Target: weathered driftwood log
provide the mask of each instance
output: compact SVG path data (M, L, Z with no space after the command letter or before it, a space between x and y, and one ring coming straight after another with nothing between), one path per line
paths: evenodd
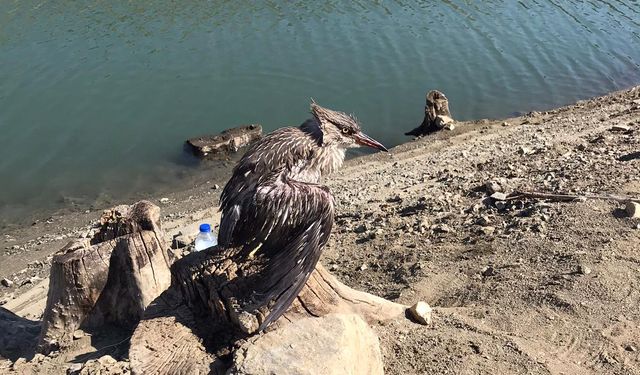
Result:
M426 94L425 114L423 121L420 126L404 134L406 135L417 136L421 136L432 133L446 127L449 127L454 121L449 110L448 100L444 94L437 90L432 90Z
M248 145L262 136L262 127L258 124L251 124L253 125L242 126L225 130L218 135L212 136L205 136L188 139L187 144L195 155L202 158L222 153L232 153L243 147Z
M234 259L234 252L221 252L215 247L202 252L191 254L177 262L172 268L172 286L153 303L136 329L131 342L130 357L133 373L148 374L159 373L172 374L211 371L223 374L231 365L232 346L244 340L256 330L267 311L250 312L241 310L236 302L242 291L244 280L251 277L251 270L243 269L241 259ZM363 292L356 291L342 284L319 264L301 292L284 316L267 330L277 330L279 326L306 317L318 317L333 313L344 314L356 314L369 322L382 321L405 315L406 307Z
M70 344L75 329L82 328L90 330L106 323L133 328L142 315L146 306L170 285L170 266L172 261L159 224L159 208L149 202L143 201L130 206L120 206L105 212L101 220L101 229L91 241L83 240L72 242L53 257L47 303L43 316L43 324L38 346L39 352L47 352Z

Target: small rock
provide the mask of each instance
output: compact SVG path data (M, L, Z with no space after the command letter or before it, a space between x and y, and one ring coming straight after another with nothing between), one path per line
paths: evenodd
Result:
M481 228L481 231L486 235L490 235L494 233L496 229L495 227L491 226L485 226Z
M495 269L491 266L487 266L483 268L481 272L482 276L488 277L495 276L496 274Z
M81 363L72 363L67 369L67 374L70 375L79 373L82 369L83 368L83 364Z
M640 203L630 201L626 203L625 210L628 217L635 218L640 218Z
M505 193L501 192L496 192L494 193L489 197L497 201L504 201L507 199L507 195Z
M165 197L163 198L162 198L159 200L161 204L162 203L168 203L169 201L169 199Z
M73 339L77 340L80 339L85 336L85 333L81 330L75 330L73 334Z
M360 225L358 225L354 230L355 233L364 233L367 229L366 225L362 224Z
M14 284L13 281L12 281L8 279L4 278L1 280L1 284L5 287L10 287Z
M630 345L625 346L625 350L631 352L636 352L637 350L637 349L634 345L628 344Z
M425 325L430 325L432 322L432 309L425 301L420 301L415 304L411 306L409 310L413 318L419 323Z
M447 233L452 232L452 228L450 227L446 224L437 224L432 227L434 231L443 233Z
M478 219L477 223L482 226L489 226L491 223L491 219L487 216L483 215Z
M214 184L212 188L213 190L217 190L221 187L217 184Z
M632 129L631 128L631 127L626 125L618 124L613 126L610 129L610 131L619 132L626 132Z
M197 233L188 234L184 234L180 231L173 239L172 244L172 248L174 249L178 249L187 247L193 244L197 235Z
M20 367L24 366L27 362L26 358L20 357L22 358L18 358L13 364L13 366L12 366L14 371L19 371Z
M10 293L10 294L6 296L2 299L0 301L0 306L1 306L7 303L11 300L15 298L15 294L14 293Z
M117 362L112 356L108 355L105 355L96 360L98 363L106 367L106 366L110 366L116 364Z
M507 203L504 201L496 201L495 203L495 207L499 210L503 210L507 207Z
M364 271L368 269L368 266L365 264L367 263L363 264L359 267L360 271Z
M485 183L485 187L488 194L493 194L497 192L502 192L502 187L498 182L491 180L492 181L488 181Z
M534 151L530 148L524 147L520 147L518 151L519 154L522 155L530 155L534 153Z
M453 130L454 128L453 124L454 120L450 117L445 115L436 116L435 123L438 128L443 128L449 130Z
M585 275L589 275L592 271L588 266L583 265L579 265L578 268L578 273Z
M505 127L511 125L509 123L505 121L506 122L501 123L503 124L501 125Z

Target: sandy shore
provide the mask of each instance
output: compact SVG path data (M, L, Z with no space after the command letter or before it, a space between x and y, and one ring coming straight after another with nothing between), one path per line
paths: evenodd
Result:
M446 131L393 148L389 154L376 154L352 160L326 181L336 197L337 220L322 262L349 286L407 304L424 299L435 308L434 326L426 327L400 321L378 327L387 374L435 373L610 374L640 374L640 239L640 219L626 217L620 202L585 198L570 202L522 197L503 202L488 197L493 189L509 194L519 191L640 197L640 87L551 111L496 121L484 120L457 124L455 131ZM0 275L15 282L11 288L0 287L0 299L6 308L35 321L42 311L50 256L72 237L84 235L99 212L61 217L8 233L1 240ZM221 188L206 183L167 197L170 201L161 204L164 228L171 234L205 220L217 223L216 205ZM51 360L61 366L68 358Z

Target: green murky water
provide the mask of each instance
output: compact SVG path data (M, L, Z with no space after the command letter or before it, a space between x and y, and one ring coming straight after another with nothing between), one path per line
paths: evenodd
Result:
M111 201L117 202L181 187L195 174L215 174L210 165L203 167L183 152L182 143L186 138L246 123L262 123L266 130L301 123L307 116L310 97L329 107L355 113L371 135L391 146L407 140L402 133L421 122L425 91L438 87L449 96L453 115L460 119L507 116L517 112L550 108L640 83L640 1L363 1L289 2L207 1L65 1L1 0L0 5L0 225L41 212L76 205L78 209Z

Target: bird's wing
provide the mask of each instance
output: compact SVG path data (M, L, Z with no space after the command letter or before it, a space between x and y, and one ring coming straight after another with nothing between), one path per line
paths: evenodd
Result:
M252 311L256 311L266 307L269 313L260 326L261 331L282 315L297 296L317 264L322 248L327 241L333 224L333 199L328 189L323 186L295 181L285 177L283 171L278 171L268 177L255 188L253 197L247 197L225 214L229 227L224 227L225 233L232 233L233 241L237 246L243 246L243 254L251 263L251 258L255 258L261 269L247 277L243 284L252 292L244 294L244 301L239 301L243 308Z

